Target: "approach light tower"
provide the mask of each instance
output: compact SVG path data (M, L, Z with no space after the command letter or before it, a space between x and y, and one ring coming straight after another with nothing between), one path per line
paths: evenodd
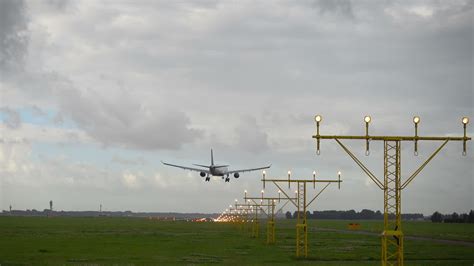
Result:
M261 209L267 216L267 244L275 244L275 213L278 213L290 200L297 200L297 198L290 198L290 199L281 197L281 191L278 191L278 197L270 197L268 196L264 197L264 190L261 191L261 197L253 197L247 195L247 189L244 192L244 201L249 202L253 202L254 204L258 204L257 201L260 200L260 206L265 206L268 208L267 211ZM284 205L276 212L275 212L275 208L277 204L281 202L282 200L286 201ZM264 176L266 171L263 171ZM265 205L262 203L266 201Z
M241 204L235 204L236 208L243 209L244 209L251 212L255 215L252 220L252 237L255 238L259 238L259 226L260 228L259 221L259 210L265 214L267 214L264 209L264 207L270 207L270 205L261 203L260 204L256 203L251 203L250 200L247 200L247 203ZM248 220L249 219L245 220L248 221Z
M265 182L272 182L297 209L296 239L296 257L302 256L307 257L308 250L307 225L307 221L306 210L325 189L332 183L338 183L338 187L340 188L341 178L341 171L338 172L338 179L334 180L328 180L316 179L316 173L314 170L312 179L291 179L291 171L288 171L288 179L266 179L265 172L263 175L262 182L265 189ZM307 184L312 182L314 190L316 187L316 183L327 183L316 195L315 197L308 202L306 196ZM278 183L288 183L288 188L291 189L291 183L297 183L297 189L295 192L296 201L291 197L282 189Z
M315 138L317 147L316 154L320 155L320 139L334 139L342 148L359 166L380 189L384 191L384 230L382 233L382 265L403 265L403 234L401 224L401 192L424 168L439 152L450 141L463 141L463 155L466 155L466 142L472 138L466 136L466 128L469 121L469 117L463 117L461 121L464 129L464 137L426 137L418 136L418 126L420 122L420 118L416 115L413 119L415 129L414 136L373 136L369 135L369 125L371 121L371 116L365 116L365 135L354 136L340 135L320 135L319 129L322 117L316 114L315 118L317 131L313 138ZM344 139L353 140L365 140L366 144L366 155L370 155L369 145L371 141L383 141L384 145L384 178L383 183L340 141ZM404 141L412 141L414 144L414 155L418 156L418 141L441 141L442 143L424 163L411 175L403 182L401 180L401 143Z

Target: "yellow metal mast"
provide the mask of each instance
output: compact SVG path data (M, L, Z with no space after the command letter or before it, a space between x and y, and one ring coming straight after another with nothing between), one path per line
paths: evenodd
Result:
M263 205L269 207L266 213L268 218L267 225L267 244L274 244L275 242L275 208L277 203L280 203L281 200L287 200L289 199L285 198L282 199L280 195L281 191L278 192L279 196L277 197L264 197L264 190L261 191L261 197L249 197L247 196L247 192L245 189L244 194L245 192L244 199L245 201L249 201L249 200L255 203L255 204L259 204L254 200L260 200L261 202L266 201L267 201L267 205ZM292 200L296 200L296 198L292 198Z
M259 223L259 219L258 215L260 210L266 214L268 214L264 211L263 207L269 207L273 205L265 204L259 204L255 202L254 203L250 203L250 199L248 199L246 204L236 204L236 208L250 208L255 214L255 216L252 221L252 237L254 238L258 238L259 236L259 227L260 227Z
M297 179L291 179L291 171L288 171L288 179L265 179L265 172L262 180L264 188L266 182L272 182L285 196L297 209L296 239L296 256L298 257L302 256L307 257L308 252L307 224L306 210L315 199L332 183L338 183L340 189L340 184L342 181L340 178L341 173L338 172L338 180L322 180L316 179L316 174L317 173L313 172L313 180ZM307 203L306 192L306 188L308 183L312 183L314 189L317 182L318 183L327 183L316 196ZM296 183L297 187L295 200L288 195L279 185L278 183L288 183L288 187L290 188L292 183Z
M420 119L417 115L413 119L415 127L415 132L414 136L373 136L369 135L369 123L372 121L370 116L364 117L366 134L358 136L324 135L320 135L319 128L322 118L319 114L315 118L317 130L313 138L315 138L317 147L316 154L320 155L320 139L334 139L342 148L359 166L380 189L384 191L384 230L382 233L382 252L381 259L382 265L403 265L403 236L401 218L401 192L423 169L439 152L450 141L463 141L463 155L466 155L466 142L472 139L466 135L466 127L469 122L469 118L463 117L461 121L464 129L464 137L426 137L418 136L418 126ZM344 139L353 140L365 140L366 144L366 155L370 155L369 145L371 141L383 141L384 147L384 178L383 183L340 141ZM409 177L402 184L401 175L401 143L404 141L410 141L414 142L414 154L418 156L418 141L441 141L442 143L424 163Z

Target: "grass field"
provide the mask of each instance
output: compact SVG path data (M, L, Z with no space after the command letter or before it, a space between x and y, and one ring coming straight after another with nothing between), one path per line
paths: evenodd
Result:
M295 220L285 220L277 221L277 243L273 245L265 245L265 228L262 222L260 239L251 239L249 231L235 225L223 223L166 222L139 218L108 218L24 217L0 217L0 265L19 264L126 264L132 265L155 264L165 265L176 264L182 265L211 264L249 265L264 264L270 265L283 264L354 265L380 265L380 236L374 235L351 234L347 232L321 231L316 228L345 229L348 221L309 221L309 257L305 259L295 259ZM474 265L474 246L455 244L439 243L427 240L411 240L405 239L405 265ZM405 235L418 235L435 238L458 239L474 243L474 224L434 224L423 222L404 222ZM381 229L381 221L360 221L363 230L372 231L379 233Z

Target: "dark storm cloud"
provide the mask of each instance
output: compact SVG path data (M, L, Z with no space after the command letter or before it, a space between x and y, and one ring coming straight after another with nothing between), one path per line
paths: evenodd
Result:
M23 0L2 0L0 3L0 71L2 72L16 70L22 67L28 43L27 26L28 20L27 20L25 4Z
M80 92L75 89L71 88L62 90L59 92L61 104L63 109L74 121L92 137L107 146L115 146L148 150L163 149L176 149L180 148L182 144L192 142L202 134L201 130L195 129L190 127L190 121L185 113L165 107L149 107L139 103L135 99L132 94L126 91L120 91L114 95L109 95L105 97L93 91Z
M0 110L0 114L3 114L4 118L3 119L3 123L8 127L12 129L17 129L21 127L22 122L20 114L18 112L7 107L1 107Z

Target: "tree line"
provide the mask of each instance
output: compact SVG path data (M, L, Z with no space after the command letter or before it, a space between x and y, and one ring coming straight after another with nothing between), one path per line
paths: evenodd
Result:
M373 211L368 209L364 209L359 212L357 212L354 210L339 211L333 210L317 211L313 211L311 214L308 210L306 213L307 219L323 219L356 220L383 220L383 214L379 210ZM423 214L414 213L416 214L402 214L402 220L420 220L424 219ZM298 214L297 210L292 214L289 210L286 214L286 219L296 219Z
M443 222L446 223L474 223L474 211L470 210L469 214L465 213L459 214L455 212L451 214L442 214L438 212L437 211L432 214L431 219L432 222L439 223Z

